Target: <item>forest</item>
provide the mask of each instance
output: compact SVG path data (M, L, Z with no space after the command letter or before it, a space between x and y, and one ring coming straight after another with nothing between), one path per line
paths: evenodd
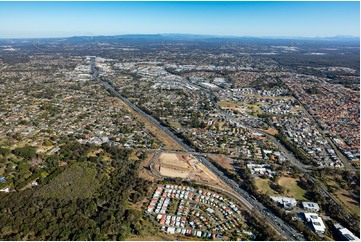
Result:
M149 225L142 217L140 207L133 205L144 199L150 186L150 182L137 177L139 163L144 154L138 154L138 159L129 159L133 151L106 145L100 147L103 151L102 155L106 154L110 159L86 159L86 150L85 145L76 145L72 143L63 148L68 152L62 158L72 160L67 168L60 169L57 175L52 179L45 179L39 180L39 186L19 192L0 193L0 240L123 240L129 236L144 233ZM28 155L26 151L24 155Z

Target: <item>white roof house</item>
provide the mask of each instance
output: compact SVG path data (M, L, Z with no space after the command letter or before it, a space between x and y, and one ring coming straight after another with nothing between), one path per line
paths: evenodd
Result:
M167 229L167 233L174 234L175 234L175 228L173 227L168 227Z
M348 241L360 240L360 238L356 237L353 233L346 228L345 228L339 224L336 224L334 225L335 227L344 239Z
M340 229L339 231L346 240L350 241L357 240L361 240L357 237L350 231L346 228L342 228L344 229Z
M2 189L1 188L0 192L4 192L9 193L10 191L10 187L7 187Z
M204 87L207 88L211 89L215 89L220 88L218 86L210 83L205 82L201 82L199 85Z
M302 205L305 210L313 212L318 212L320 209L318 204L317 203L309 202L302 202Z
M307 222L311 223L316 233L324 233L326 228L323 222L321 217L320 217L315 213L304 213L304 215L306 219Z
M297 205L297 201L293 198L282 197L270 196L271 200L280 204L283 205L284 208L289 209L290 209Z

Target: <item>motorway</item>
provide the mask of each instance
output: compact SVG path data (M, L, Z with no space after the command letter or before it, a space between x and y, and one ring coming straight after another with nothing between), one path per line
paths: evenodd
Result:
M247 207L253 207L257 211L263 215L273 226L275 228L289 240L298 240L302 241L306 240L304 236L297 231L285 222L270 211L262 204L245 191L238 186L235 182L227 177L220 171L215 167L214 167L208 159L203 156L196 155L200 162L201 162L209 169L228 185L244 199L240 201L245 203ZM176 142L188 152L194 152L194 150L185 143L166 128L162 126L159 122L149 115L147 114L120 94L118 91L107 82L100 79L96 68L94 56L91 60L91 68L93 73L93 77L107 88L109 92L110 92L119 98L129 106L139 113L143 116L154 125L161 129L168 135Z
M110 92L114 95L119 98L130 107L134 110L140 114L154 125L161 129L162 130L169 136L179 144L185 151L190 152L195 152L192 148L187 145L170 131L165 127L161 125L158 121L151 116L147 114L142 110L132 103L127 99L124 97L108 82L100 79L98 75L98 72L95 67L95 60L91 59L92 63L91 64L91 68L93 73L93 77L107 88L109 92Z
M256 211L257 211L267 219L274 227L278 229L280 233L285 235L289 240L298 240L302 241L306 240L303 235L298 232L285 222L270 211L261 203L248 193L240 188L238 184L224 175L224 174L211 164L211 162L203 156L197 156L196 154L197 159L203 163L210 170L219 177L229 186L240 195L244 199L240 201L242 202L247 201L247 207L251 206Z

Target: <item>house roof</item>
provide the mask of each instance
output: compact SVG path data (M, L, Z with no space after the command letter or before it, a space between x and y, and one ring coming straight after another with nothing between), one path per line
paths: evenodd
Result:
M348 241L359 240L359 238L357 237L350 231L346 228L341 227L343 226L336 227L338 226L334 226L337 228L344 238L348 240Z
M270 196L270 197L273 201L278 202L282 204L297 204L297 202L294 198L282 197Z
M324 232L326 227L325 226L323 222L321 217L320 217L315 213L304 213L305 217L307 221L308 222L312 223L312 225L315 231L318 232Z
M302 206L306 209L308 209L315 210L313 209L319 210L319 205L317 203L309 202L302 202Z

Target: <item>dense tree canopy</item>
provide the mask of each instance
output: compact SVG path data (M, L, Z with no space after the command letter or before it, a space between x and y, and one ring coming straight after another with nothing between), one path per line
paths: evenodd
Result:
M78 160L67 168L57 170L54 178L49 180L45 178L39 181L41 185L35 188L7 194L0 193L0 240L122 240L131 234L140 234L143 222L140 210L129 207L129 202L137 202L143 199L148 191L150 183L137 177L137 169L140 161L129 161L130 151L114 147L102 146L103 150L111 156L111 162L107 164L99 162L93 162L85 159L82 152L90 147L72 144L67 146L67 153L63 157ZM79 183L90 177L95 181L88 180L89 192L85 187L78 191L73 191L78 188L70 184L81 184ZM29 158L32 153L32 149L28 147L15 151ZM63 194L58 194L56 190L50 191L53 187ZM88 194L83 197L82 192ZM94 180L95 172L95 168L97 172Z

